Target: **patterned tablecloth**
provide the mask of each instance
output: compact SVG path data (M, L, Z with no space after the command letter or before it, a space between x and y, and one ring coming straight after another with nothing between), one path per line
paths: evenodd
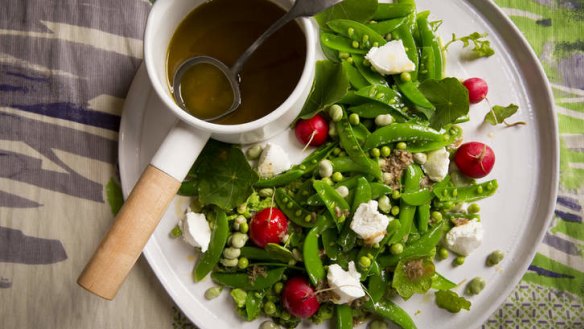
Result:
M142 60L142 37L150 2L143 0L1 0L0 5L0 328L188 328L193 327L174 305L142 258L115 300L107 302L88 294L76 285L76 278L111 222L114 211L121 199L116 167L118 130L123 102L130 83ZM583 258L584 228L582 223L584 199L584 0L496 0L530 42L546 70L553 89L561 136L561 179L554 219L535 258L522 280L505 302L484 324L482 328L584 328L584 262Z

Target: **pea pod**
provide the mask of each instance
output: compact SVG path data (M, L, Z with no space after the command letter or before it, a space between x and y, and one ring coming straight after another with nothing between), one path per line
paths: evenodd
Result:
M425 204L429 204L429 203L434 197L434 193L429 189L425 188L414 192L405 192L401 194L401 200L405 202L409 205L416 206L420 206Z
M272 243L268 243L265 247L266 252L268 252L274 259L288 263L289 261L293 261L294 260L294 256L290 250L278 244Z
M309 279L314 286L317 286L325 277L325 272L324 267L322 261L320 257L320 251L318 243L318 238L319 236L318 231L319 227L313 227L308 233L305 238L303 248L303 259L304 263L307 273Z
M368 150L374 147L396 142L419 142L424 141L435 142L444 141L446 137L441 134L437 131L429 127L413 123L396 123L379 128L369 136L364 145L364 149Z
M356 172L367 173L367 169L362 167L362 166L357 165L351 158L347 157L338 157L330 160L332 164L333 168L333 170L339 172L343 173L350 172Z
M328 184L322 181L317 180L313 182L313 186L319 196L339 229L339 231L342 226L343 222L345 222L349 210L349 206L346 200L340 196L338 192Z
M401 77L395 76L394 79L399 90L411 103L413 103L417 110L423 114L428 120L434 115L435 109L434 105L430 102L418 88L414 82L410 81L404 81Z
M449 290L455 288L457 285L453 282L447 279L443 276L436 272L432 278L432 288L438 290Z
M266 249L249 246L245 246L241 248L240 256L246 258L250 260L254 260L272 262L283 262L287 263L288 257L284 258L280 255L268 252Z
M408 4L392 3L379 3L376 11L372 18L375 20L384 20L404 17L414 13L415 9L415 5Z
M215 224L212 231L208 250L202 254L194 268L193 275L195 281L200 281L216 266L220 259L228 237L229 231L229 226L227 217L224 211L218 208L215 208L213 214L215 218Z
M281 211L286 215L289 220L298 225L304 227L313 227L316 223L316 215L300 206L296 200L289 196L284 188L277 188L275 192L275 201Z
M371 298L373 302L379 302L384 295L387 288L388 283L387 272L382 270L379 274L370 276L369 279L367 288L368 290L368 294Z
M350 112L358 114L362 118L374 119L379 115L385 114L389 114L392 112L392 108L384 104L380 103L374 103L370 102L364 104L351 107L349 109Z
M399 326L403 329L417 329L416 325L406 311L401 308L390 300L387 299L374 302L370 300L365 304L365 308L369 311L379 316L389 320Z
M355 190L355 193L351 210L353 214L356 211L360 204L365 203L372 199L371 196L371 188L368 181L363 177L359 177L357 181L357 186Z
M277 268L268 270L265 276L260 275L252 277L247 273L213 272L211 275L212 280L216 283L220 285L232 288L239 288L248 291L255 291L270 288L277 282L281 280L286 267L279 267Z
M305 170L297 169L291 169L276 176L268 178L263 178L258 180L254 185L255 187L260 188L273 187L286 185L298 179L304 175Z
M386 86L380 85L372 85L361 89L356 92L357 96L358 95L380 103L387 105L393 109L401 113L404 105L403 104L400 94L394 90Z
M248 293L246 297L245 306L245 310L248 321L252 321L260 315L262 302L265 292L260 291L253 293Z
M320 37L321 44L329 48L337 51L349 53L354 54L359 54L364 55L369 51L366 49L362 49L353 47L353 42L351 39L331 33L321 32Z
M431 27L428 19L429 11L418 13L417 18L417 24L423 49L432 49L431 53L433 62L432 67L433 65L434 74L428 73L427 78L439 80L443 79L443 70L444 68L442 54L442 48L438 36L434 32ZM428 66L430 66L430 58L427 58Z
M433 192L441 202L450 202L454 203L465 202L473 202L485 198L494 194L498 187L498 183L496 179L478 184L474 184L469 186L460 187L456 187L434 188Z
M338 234L336 229L332 228L323 231L322 236L322 241L326 256L333 261L337 259L337 256L339 251L337 243Z
M397 38L402 40L404 46L409 59L415 64L416 70L409 72L411 77L411 81L416 81L418 72L419 62L418 52L416 44L413 36L410 30L410 27L406 24L404 24L395 29L394 33Z
M341 305L336 305L336 316L335 318L336 322L336 326L334 326L338 329L351 329L353 328L353 324L352 311L350 306L346 304L339 304Z
M370 174L376 178L381 178L381 170L377 162L372 160L365 154L353 132L351 125L346 115L344 115L342 119L337 124L337 128L341 146L342 146L349 156L355 163L363 168L364 172Z
M354 64L359 71L368 82L372 85L377 85L388 86L386 79L380 74L372 70L371 68L364 65L364 57L357 55L352 56Z
M408 245L401 254L395 255L385 255L378 257L377 261L381 267L386 268L384 267L395 266L401 260L416 257L421 257L428 256L440 241L443 234L443 222L440 223L431 229L431 230L424 234L417 240Z
M365 25L358 22L352 20L342 19L336 19L328 22L327 25L334 31L339 34L349 38L354 41L357 41L364 48L369 49L375 42L379 46L383 46L386 42L382 35Z
M447 131L442 134L442 139L435 141L415 141L408 143L408 150L413 153L422 152L426 152L436 150L443 147L450 145L454 143L461 138L462 134L462 129L458 126L451 126Z
M411 232L416 209L417 208L406 203L402 200L400 204L399 220L401 225L397 232L392 237L389 243L391 244L400 242ZM421 179L423 176L423 171L418 165L414 164L408 166L405 175L404 184L403 188L405 194L419 189Z
M370 23L367 26L381 35L385 35L392 32L393 31L407 21L407 17L403 17L401 18L397 18L386 20L380 22Z
M419 67L419 71L418 80L422 82L428 79L432 79L436 74L435 63L435 56L434 51L432 47L421 47L420 50Z
M428 201L428 203L421 205L418 206L416 214L417 214L418 224L418 228L419 232L423 234L427 231L430 217L430 204Z
M392 191L391 187L388 186L382 183L375 182L371 182L373 183L370 183L371 191L371 199L377 199L382 196L390 194Z
M342 64L343 65L349 79L350 84L356 89L359 89L365 87L370 84L368 82L354 65L346 61L343 61Z

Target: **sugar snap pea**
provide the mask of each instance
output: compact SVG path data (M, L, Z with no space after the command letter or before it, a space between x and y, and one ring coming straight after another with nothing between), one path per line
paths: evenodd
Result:
M348 216L349 205L345 199L341 197L337 191L332 187L326 183L318 180L313 182L313 186L319 196L333 219L339 231Z
M336 328L339 329L351 329L353 328L353 324L352 311L350 306L346 304L339 304L341 305L336 305L336 318L335 316L336 324Z
M262 301L265 294L262 290L254 293L248 293L246 297L245 306L246 317L248 321L252 321L260 315Z
M338 19L334 20L330 20L327 24L332 30L339 34L349 38L354 41L357 41L364 48L369 49L375 42L379 46L383 46L386 42L382 35L365 25L355 21L344 19Z
M353 161L358 165L362 167L366 173L370 174L376 178L381 178L381 170L377 162L368 157L360 146L346 115L344 115L342 119L337 124L337 128L341 145Z
M433 191L427 188L423 188L414 192L405 192L401 194L401 199L409 205L416 206L424 205L425 204L429 204L434 197Z
M350 172L356 172L367 173L368 169L363 167L356 164L351 158L344 156L346 157L340 157L334 158L330 160L333 166L333 170L339 172L343 173Z
M342 64L343 65L349 79L351 86L356 89L359 89L367 86L369 83L354 65L346 61L343 61Z
M373 302L378 302L384 295L386 291L388 283L388 276L386 271L381 271L379 274L373 275L369 277L367 289L368 290L368 294L371 298Z
M392 32L393 31L401 25L405 23L407 21L407 17L403 17L401 18L397 18L386 20L379 22L371 23L367 24L367 26L381 35L385 35Z
M317 286L326 276L324 268L322 261L320 257L320 251L318 242L319 234L318 232L319 228L314 226L307 234L304 241L303 250L303 260L306 270L309 279L314 286Z
M277 188L275 192L275 201L279 208L287 217L291 221L300 226L305 227L313 227L316 223L316 215L302 207L301 205L288 194L284 188Z
M409 234L412 229L414 217L417 208L408 204L402 200L400 203L399 220L401 225L397 232L392 237L389 243L392 244L400 242ZM417 164L413 164L408 166L405 173L404 184L403 189L404 193L408 193L412 191L417 191L420 187L420 182L423 175L422 169Z
M457 285L453 282L447 279L443 276L436 272L432 278L432 288L438 290L449 290L455 288Z
M371 301L371 300L366 303L365 306L369 311L389 320L394 323L398 325L403 329L417 329L416 325L406 311L405 311L397 305L390 300L386 299L375 302Z
M247 291L253 291L260 290L272 287L277 282L281 280L286 267L279 267L273 269L267 270L265 276L261 275L251 276L247 273L212 272L211 276L212 280L216 283L227 287L243 289Z
M388 86L388 83L384 77L380 74L374 71L369 67L365 66L363 57L359 55L352 56L354 64L359 71L368 82L372 85L377 85Z
M371 198L371 188L368 181L363 177L359 177L357 180L357 185L355 191L355 193L351 210L353 214L362 203L366 203L373 198Z
M382 183L376 182L371 182L370 184L369 182L371 189L371 199L375 200L384 195L389 195L392 191L391 187L388 186Z
M433 115L435 111L435 107L424 95L418 88L414 82L410 81L404 81L400 76L395 76L394 79L399 90L411 103L413 103L417 110L423 114L429 120Z
M454 143L462 137L462 129L458 126L454 125L445 131L442 135L442 139L434 141L430 141L426 140L422 141L421 140L408 142L408 151L413 153L422 152L426 152L434 150L450 145Z
M386 114L391 114L392 108L387 105L379 103L366 103L364 104L350 107L348 110L353 113L357 113L360 117L365 118L373 119L379 115Z
M401 254L395 255L383 255L377 258L380 266L384 268L391 266L395 266L400 260L416 257L421 257L428 256L440 241L443 234L443 221L435 226L429 231L424 234L417 240L406 246Z
M376 11L372 18L375 20L384 20L403 17L407 16L411 14L415 11L415 5L408 4L392 3L379 3Z
M396 142L439 142L443 141L449 137L441 134L437 131L429 127L413 123L396 123L379 128L369 136L363 147L367 150L378 146Z
M241 248L240 257L244 257L250 260L254 260L268 262L281 262L285 263L288 261L288 257L284 258L280 255L268 252L266 249L249 246L245 246Z
M482 183L461 187L435 187L433 191L437 198L442 202L450 202L454 203L467 202L473 202L484 198L493 195L498 188L498 184L497 180L491 180Z
M321 32L320 37L321 44L322 44L329 48L342 52L354 54L365 54L369 51L366 49L362 49L357 47L353 47L353 42L351 39L331 33Z
M433 62L433 74L428 73L427 78L439 80L443 79L443 52L438 36L434 32L430 25L428 19L429 11L418 13L417 18L417 25L420 35L422 45L422 49L432 49L431 53ZM430 61L430 57L426 60ZM429 62L427 66L430 66Z
M267 252L276 259L287 263L287 262L295 260L294 256L290 250L278 244L272 243L268 243L265 247L266 252Z
M418 72L417 72L419 65L419 59L418 52L414 38L412 34L408 25L402 24L393 32L398 39L402 40L404 46L409 59L415 64L416 70L409 72L412 81L416 81Z
M430 217L430 208L431 210L430 202L427 203L422 205L418 206L416 214L417 215L418 223L418 231L423 234L427 231Z
M215 224L212 231L208 250L202 254L193 270L193 277L195 281L200 281L216 266L220 259L228 237L229 231L229 226L227 217L224 211L216 207L213 212L213 216L215 219Z
M330 228L323 231L321 236L322 240L323 248L324 246L325 253L329 259L333 260L333 261L337 259L337 257L339 250L337 243L338 233L337 229L333 228Z

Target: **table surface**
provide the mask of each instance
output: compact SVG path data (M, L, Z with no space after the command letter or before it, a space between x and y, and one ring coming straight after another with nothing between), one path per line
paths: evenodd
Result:
M106 302L87 293L75 284L76 279L113 219L113 212L122 201L116 164L118 132L123 102L131 81L142 60L142 37L151 2L144 0L3 0L0 4L0 328L159 328L194 328L174 305L142 257L114 301ZM582 224L584 199L584 0L495 0L528 39L544 67L554 92L561 141L560 184L554 219L534 259L522 280L500 308L488 319L482 328L584 328L584 228Z

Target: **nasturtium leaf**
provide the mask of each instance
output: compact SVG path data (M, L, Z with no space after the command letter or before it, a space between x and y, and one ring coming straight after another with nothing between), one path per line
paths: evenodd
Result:
M316 65L315 77L310 94L299 115L303 119L308 119L312 117L317 113L340 100L347 94L350 85L348 77L342 65L328 61L318 61Z
M210 140L205 147L198 159L196 165L196 171L199 182L198 186L199 200L203 205L213 204L225 210L231 209L246 201L248 195L253 192L252 186L259 178L257 174L250 166L240 148L236 146Z
M437 306L446 310L452 313L458 313L461 309L470 310L471 302L463 297L458 295L457 293L450 290L438 290L435 294L436 299L435 299Z
M318 23L322 28L326 27L327 22L334 19L348 19L360 22L365 22L371 19L377 10L378 2L377 0L344 0L322 12L315 16Z
M394 274L392 285L396 290L400 296L407 300L416 293L425 293L431 288L433 280L432 279L435 273L435 266L431 259L427 258L419 258L415 259L408 259L400 261L397 265Z
M453 123L459 118L468 114L469 108L469 102L468 91L458 79L454 78L447 78L440 80L429 79L420 84L419 89L424 95L436 108L436 110L430 121L431 127L438 130L448 124Z
M511 104L505 107L497 105L493 106L490 112L485 115L484 121L489 123L492 125L496 125L504 122L504 120L508 118L517 112L518 106L514 104Z

